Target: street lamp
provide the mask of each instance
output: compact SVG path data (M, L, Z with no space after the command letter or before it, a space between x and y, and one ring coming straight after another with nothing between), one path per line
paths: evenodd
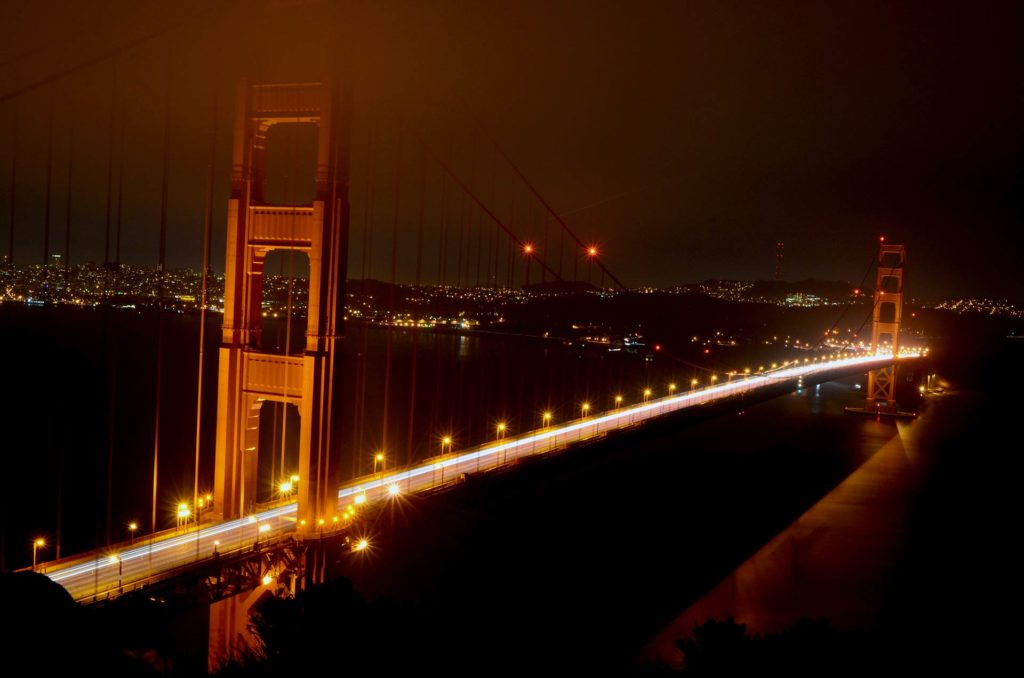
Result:
M453 440L450 435L444 435L441 440L441 457L445 456L445 447L447 446L450 454L452 448ZM435 468L439 467L441 471L440 478L441 476L441 483L443 486L444 478L444 466L443 461L439 461Z
M675 383L670 383L668 387L669 392L670 396L676 390L677 386Z
M617 394L614 398L614 405L616 409L622 404L623 400L623 396Z
M695 389L699 381L695 378L691 380L691 391Z
M382 472L384 470L385 454L382 452L377 452L374 456L374 475L377 471L378 464L380 464Z
M133 521L128 524L128 528L130 533L130 542L133 546L134 541L134 537L137 530L138 526L137 522Z
M542 416L542 426L545 427L549 426L552 419L552 413L549 411L545 411Z
M586 417L590 409L590 403L588 402L584 402L581 406L582 417Z
M504 436L507 429L506 423L501 422L496 426L497 434L497 440L501 440Z
M644 400L645 402L651 397L652 393L652 389L648 388L645 388L643 392Z
M37 566L37 555L38 549L42 548L46 546L46 541L42 538L36 538L33 542L33 555L32 570L35 571Z

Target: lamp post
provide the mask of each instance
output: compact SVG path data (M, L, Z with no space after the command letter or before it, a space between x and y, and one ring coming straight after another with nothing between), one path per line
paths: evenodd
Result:
M507 428L506 422L499 422L496 427L496 441L500 441L504 438ZM502 465L507 461L507 445L502 450Z
M385 466L384 466L386 458L384 452L380 451L382 452L377 452L374 456L374 474L377 474L378 465L380 465L381 471L385 470Z
M620 407L623 401L623 396L621 395L615 395L614 400L614 408L617 409Z
M542 415L542 427L546 427L550 425L552 418L552 413L549 411L545 411Z
M133 545L134 543L134 538L135 534L138 529L138 523L135 521L133 521L128 524L128 529L130 533L130 544Z
M33 572L36 571L37 565L37 557L38 549L42 548L46 546L46 541L42 538L36 538L33 542L33 553L32 568Z
M652 389L649 388L645 388L643 392L644 402L648 401L652 394Z
M444 452L446 445L449 449L450 454L453 441L451 436L447 435L442 438L441 443L441 454L442 460L437 464L440 468L441 472L441 477L440 481L443 486L444 467L443 462Z

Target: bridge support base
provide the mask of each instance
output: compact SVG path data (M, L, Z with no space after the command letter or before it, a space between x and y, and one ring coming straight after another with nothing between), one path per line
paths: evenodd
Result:
M224 664L233 660L240 659L259 649L258 641L251 632L249 626L250 616L254 607L265 598L274 595L266 586L212 602L209 608L208 672L213 673Z

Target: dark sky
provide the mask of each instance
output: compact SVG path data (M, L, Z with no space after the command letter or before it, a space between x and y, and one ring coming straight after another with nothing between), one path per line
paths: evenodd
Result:
M420 158L408 131L399 143L399 119L454 163L458 172L525 238L540 239L540 213L470 122L475 116L582 237L601 246L603 260L629 285L666 285L708 278L770 278L776 241L786 242L785 277L860 280L880 233L909 247L908 289L923 298L976 294L1024 300L1020 271L1024 100L1021 3L859 2L404 2L342 3L342 22L319 2L167 3L109 2L2 2L0 53L0 253L7 253L11 157L18 152L14 254L20 262L42 258L48 117L53 106L51 247L63 249L69 148L75 148L72 181L72 261L104 259L111 102L126 122L114 124L114 141L124 140L123 261L156 263L165 96L171 97L168 264L193 266L199 263L206 161L215 95L219 88L213 264L222 267L233 83L242 72L261 77L316 78L324 44L345 44L350 58L355 110L353 165L353 276L361 274L361 225L368 222L374 234L373 274L387 277L398 150L402 143L399 279L413 278ZM425 260L436 260L441 193L439 169L427 167ZM6 95L65 71L68 75L14 97ZM370 173L370 133L376 134L374 173ZM368 187L375 195L371 219L366 217ZM119 97L110 97L116 68Z

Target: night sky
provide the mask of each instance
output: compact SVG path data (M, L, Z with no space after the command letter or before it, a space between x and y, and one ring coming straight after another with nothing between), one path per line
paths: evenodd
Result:
M124 122L113 125L115 185L123 157L122 261L156 264L166 95L171 97L168 266L198 266L211 116L218 101L213 265L222 269L233 86L238 76L315 78L325 43L348 45L355 107L352 193L354 226L364 224L367 188L374 188L375 277L386 277L396 166L403 170L399 279L410 282L420 160L409 133L399 142L402 123L451 160L459 173L504 215L510 214L522 236L537 237L539 210L498 163L471 121L478 119L585 241L599 243L603 258L627 285L668 285L710 278L771 278L777 241L785 241L784 277L860 280L880 234L908 245L908 291L924 299L966 295L1024 299L1024 283L1020 275L1024 98L1020 37L1024 8L1020 3L741 2L406 2L342 3L341 22L320 2L156 3L114 2L5 2L0 27L0 252L7 254L12 156L17 152L15 259L20 263L42 259L48 120L53 109L51 250L63 249L69 149L74 148L71 220L73 262L104 259L111 110ZM427 167L427 221L439 214L440 172ZM427 226L427 259L437 247L432 226ZM375 133L375 174L370 175L369 139ZM360 257L354 228L352 262ZM118 98L110 96L116 72Z

